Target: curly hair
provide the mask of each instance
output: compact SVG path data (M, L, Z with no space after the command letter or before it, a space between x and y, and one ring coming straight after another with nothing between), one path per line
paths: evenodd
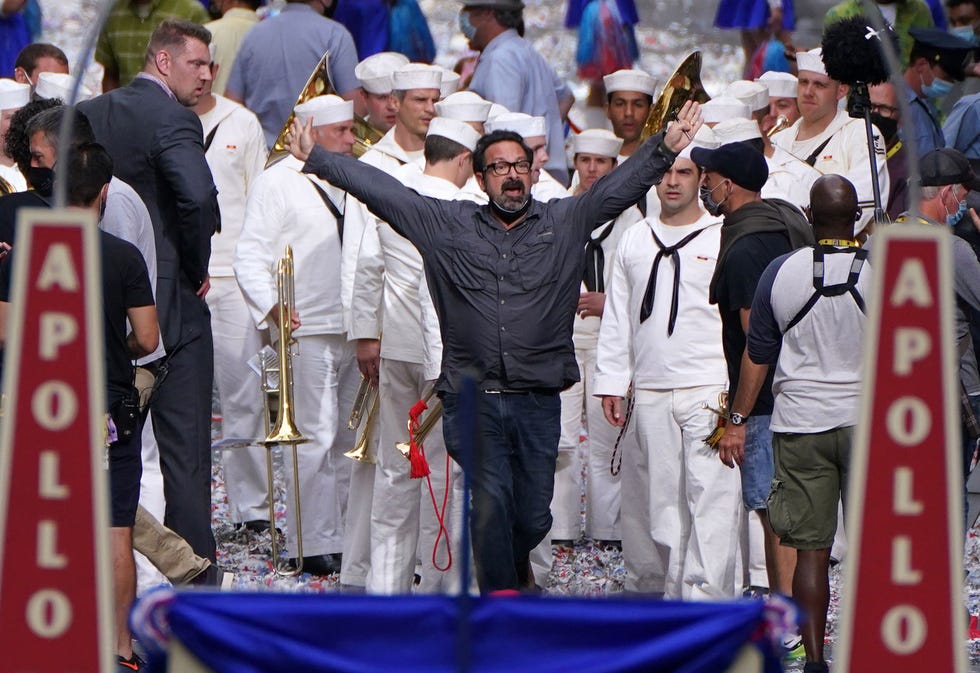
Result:
M27 131L28 122L36 115L44 111L64 104L60 98L33 100L12 115L10 126L3 140L5 154L14 161L22 173L26 175L31 163L30 142L30 137Z

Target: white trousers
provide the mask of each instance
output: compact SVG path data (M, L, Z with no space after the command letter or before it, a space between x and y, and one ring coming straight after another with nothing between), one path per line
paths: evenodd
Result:
M430 479L410 479L410 463L396 449L396 443L409 441L407 425L409 410L432 385L424 378L424 365L382 358L380 368L380 427L371 518L371 564L366 591L375 594L398 594L412 591L417 556L421 561L421 592L455 592L460 584L456 567L442 571L448 562L448 550L452 551L454 564L459 557L457 536L452 525L455 504L447 501L444 521L449 533L439 536L440 529L428 484L432 486L437 506L441 509L447 485L447 457L440 419L424 441L425 455L431 470ZM450 501L452 497L453 462L449 460ZM431 409L436 400L434 396L428 403Z
M649 504L651 534L666 571L664 590L665 598L679 599L724 598L733 596L741 583L741 575L737 575L742 510L739 475L721 463L716 452L703 442L715 425L715 415L703 407L704 403L714 403L724 386L716 385L663 391L637 390L634 414L640 446L647 454L650 475Z
M376 466L370 462L352 461L350 485L344 529L344 541L340 580L341 584L356 587L365 587L370 567L370 531L371 513ZM378 422L376 417L369 431L370 455L376 457L378 444ZM345 427L351 410L342 408L341 422ZM367 419L366 414L357 432L358 438L364 429Z
M211 313L214 359L214 377L218 390L222 416L222 436L227 439L257 439L265 436L261 382L246 362L263 347L263 334L255 327L240 289L234 277L213 277L206 299ZM251 446L228 449L221 454L231 523L269 519L265 448L256 444Z
M303 556L310 556L343 552L344 524L352 462L342 454L354 444L354 433L347 430L347 419L359 380L359 376L353 348L344 335L330 335L298 336L293 364L295 421L299 429L311 441L297 445L302 520ZM294 482L290 447L282 446L286 479L287 513L287 544L291 557L297 553L296 523L293 504Z
M636 437L636 417L635 414L624 437L623 458L621 473L621 496L624 503L621 516L622 550L626 576L623 589L627 592L663 597L665 588L666 568L651 533L650 514L650 481L649 458L647 452L641 449Z
M620 523L620 477L611 475L610 464L619 429L606 421L601 408L601 400L592 394L592 381L595 371L596 349L576 349L576 358L579 365L580 381L561 394L562 408L562 420L559 452L570 452L574 455L562 466L560 457L552 508L554 520L551 537L577 539L579 529L581 503L580 470L574 457L578 452L582 420L584 415L588 438L586 458L586 512L585 535L593 539L610 540L621 540Z

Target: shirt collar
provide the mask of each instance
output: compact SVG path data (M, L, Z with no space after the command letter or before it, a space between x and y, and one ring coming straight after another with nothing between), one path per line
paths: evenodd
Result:
M515 29L508 29L491 40L484 49L482 53L486 54L492 51L508 41L516 39L520 39L520 37Z
M259 18L255 11L245 8L238 7L229 9L221 18L234 18L242 20L247 20L253 22L258 22Z
M153 13L158 7L161 1L162 0L151 0L148 4L147 16L153 15ZM132 13L138 17L142 16L137 8L137 4L134 0L129 3L129 8L132 12Z
M293 12L310 12L319 16L323 16L316 12L312 7L307 4L301 3L295 3L291 2L286 4L280 11L280 13Z
M166 94L170 99L177 101L176 97L164 81L152 74L144 71L137 74L136 79L146 79L151 81L158 85Z

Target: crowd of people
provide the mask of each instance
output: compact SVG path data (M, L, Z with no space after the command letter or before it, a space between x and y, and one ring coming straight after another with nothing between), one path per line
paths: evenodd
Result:
M115 428L109 454L119 670L140 670L125 621L139 573L158 572L175 584L226 585L231 574L216 565L211 516L211 404L217 387L227 449L220 454L233 524L254 533L277 535L266 475L267 402L255 364L284 333L289 339L292 412L303 441L295 443L297 470L286 468L286 547L291 566L366 593L540 591L551 569L553 550L585 536L623 551L626 593L684 600L791 594L803 608L803 627L783 644L812 673L829 670L823 654L829 567L847 551L841 516L852 433L857 417L864 328L877 195L890 220L911 219L955 230L956 336L962 363L965 476L974 460L980 382L971 334L980 308L980 183L974 169L980 158L980 1L946 0L950 32L935 27L923 0L878 0L879 17L896 30L904 73L868 91L873 133L848 111L849 86L830 78L819 47L786 53L787 69L733 82L703 105L689 100L668 124L648 124L661 83L638 68L616 70L597 81L608 125L565 133L573 93L525 37L522 0L460 0L459 29L479 56L472 71L461 74L386 50L363 57L330 0L289 0L280 12L259 20L259 0L216 0L211 22L198 0L119 0L103 28L95 55L105 72L101 96L77 86L61 49L41 42L24 47L0 88L0 242L0 332L5 333L18 208L52 206L55 180L67 182L68 205L93 211L101 229L109 423ZM457 567L464 527L472 540L474 576L462 577ZM325 55L330 88L303 89ZM279 287L287 246L292 254L292 298ZM909 161L917 161L920 201L909 205ZM789 45L780 2L770 2L780 39ZM463 471L470 479L471 518L463 521ZM830 23L858 12L849 0L827 15Z

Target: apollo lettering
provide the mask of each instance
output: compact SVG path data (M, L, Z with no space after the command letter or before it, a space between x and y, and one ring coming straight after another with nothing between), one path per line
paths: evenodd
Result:
M61 380L53 379L38 383L30 397L30 406L33 419L40 427L53 432L62 431L73 426L80 412L79 396L71 384ZM25 619L32 632L44 639L58 638L71 628L74 610L66 593L53 588L41 588L31 595L25 609ZM63 348L77 341L80 335L80 327L76 316L58 311L43 311L38 318L38 357L44 361L58 361ZM66 292L79 293L81 286L70 248L64 244L54 244L48 250L35 283L35 289L39 291L61 290ZM63 570L70 566L70 557L58 548L59 523L52 519L42 519L37 522L35 561L37 568ZM61 454L57 450L49 448L38 453L38 497L42 500L66 500L70 495L70 487L61 481Z
M926 401L913 395L905 395L892 400L886 413L885 423L889 438L898 446L910 450L916 449L930 434L933 423L932 413ZM927 628L925 617L917 607L908 604L894 606L884 614L880 627L881 638L887 648L897 655L908 655L918 650L925 643ZM932 307L936 300L921 260L913 258L904 261L888 300L892 308L913 305L919 307ZM935 346L929 332L919 327L900 327L894 330L892 368L896 376L909 377L915 373L916 364L930 357ZM912 539L905 534L892 537L890 575L894 585L915 586L922 582L923 572L915 567ZM893 489L892 510L897 516L916 517L924 514L924 504L915 497L915 473L911 467L899 465L894 468L892 476Z

